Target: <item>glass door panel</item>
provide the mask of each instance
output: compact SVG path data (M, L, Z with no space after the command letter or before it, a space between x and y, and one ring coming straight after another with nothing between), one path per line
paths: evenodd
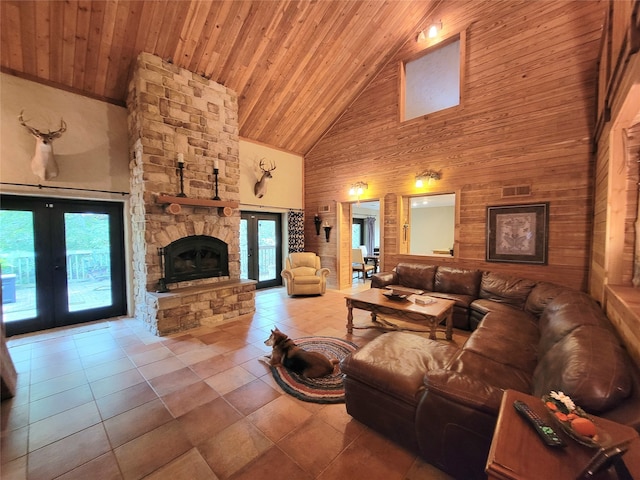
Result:
M69 312L73 312L100 307L112 306L110 251L109 215L105 214L81 213L64 213L67 274L67 303Z
M0 264L2 268L2 303L5 323L35 318L37 314L35 291L36 282L34 236L34 217L32 212L15 210L0 210L0 227L2 231L0 238Z
M273 220L258 220L258 240L259 262L259 282L275 280L279 275L279 271L276 271L276 255L277 245L276 222Z
M257 281L257 288L262 288L283 285L280 273L282 269L282 249L281 220L279 214L248 212L242 212L240 228L240 270L242 279L252 279Z

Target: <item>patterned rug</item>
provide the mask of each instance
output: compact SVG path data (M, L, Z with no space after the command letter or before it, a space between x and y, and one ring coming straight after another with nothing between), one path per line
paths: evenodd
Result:
M282 365L270 366L271 371L275 380L285 392L303 401L327 404L344 403L344 393L343 376L338 363L335 367L333 374L321 378L308 379L286 369ZM323 353L327 358L342 360L350 353L358 349L357 345L345 340L332 337L315 336L311 337L304 337L294 340L297 345L305 350Z

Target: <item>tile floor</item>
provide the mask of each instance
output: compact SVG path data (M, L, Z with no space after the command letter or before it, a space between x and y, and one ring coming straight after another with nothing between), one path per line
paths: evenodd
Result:
M299 479L339 480L448 479L446 475L349 417L343 404L323 405L299 401L281 390L259 358L270 351L263 343L274 324L294 338L312 335L336 336L362 345L381 333L374 330L357 330L347 337L344 292L329 291L322 297L288 298L284 287L257 292L255 313L215 327L205 327L169 337L153 337L133 318L116 319L10 338L8 343L19 377L17 396L1 403L1 479L218 479L222 480ZM367 322L368 313L354 310L355 323ZM369 282L354 284L354 289L368 288Z

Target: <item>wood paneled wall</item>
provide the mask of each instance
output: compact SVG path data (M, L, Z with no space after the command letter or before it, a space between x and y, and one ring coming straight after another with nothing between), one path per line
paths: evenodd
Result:
M482 2L472 0L442 3L435 15L443 24L440 40L467 29L463 107L403 123L399 122L398 109L399 88L398 81L399 63L434 43L419 44L412 37L305 158L305 201L307 213L307 249L317 251L332 272L329 281L334 287L344 287L344 279L350 279L350 243L342 238L350 235L347 222L337 219L338 208L320 216L341 228L328 244L313 233L313 216L321 205L338 205L355 201L348 194L349 185L361 179L370 186L360 200L380 199L383 205L382 268L388 270L401 260L436 263L495 270L553 282L585 290L587 285L593 210L593 167L592 142L596 113L597 56L606 4L602 2L530 2L524 1ZM454 259L401 254L402 216L402 196L425 194L414 187L414 175L428 168L442 172L442 179L430 187L428 192L456 192L459 210ZM549 264L545 266L485 262L486 206L550 201ZM502 187L523 184L531 186L531 196L502 198Z

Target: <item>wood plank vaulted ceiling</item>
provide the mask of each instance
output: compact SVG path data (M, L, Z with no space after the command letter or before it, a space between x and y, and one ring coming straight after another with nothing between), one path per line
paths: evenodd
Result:
M75 0L51 1L1 0L0 5L1 67L4 72L124 106L132 68L139 52L148 52L230 88L239 95L239 133L243 137L301 154L308 152L405 42L415 40L417 33L428 25L434 8L442 0L301 1L261 0L190 1L186 0L110 1Z

